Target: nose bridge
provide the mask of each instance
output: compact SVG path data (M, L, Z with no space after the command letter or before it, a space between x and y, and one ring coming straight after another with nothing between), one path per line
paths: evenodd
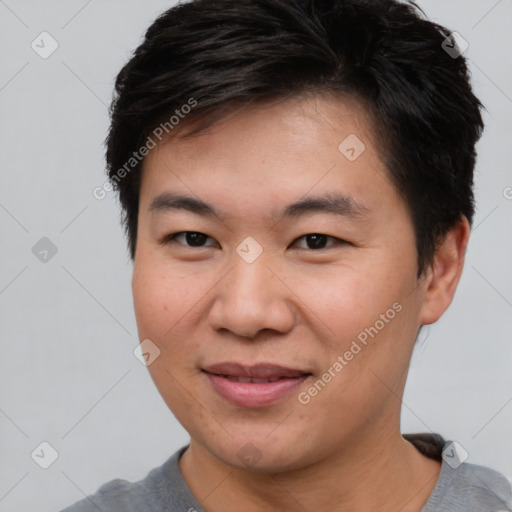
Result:
M238 254L233 257L232 263L234 267L228 280L225 292L225 296L226 302L231 304L234 309L246 317L260 315L264 314L264 310L270 307L272 303L277 299L276 294L279 292L276 290L272 272L268 269L269 258L265 255L261 255L254 260L247 260Z
M232 269L220 285L215 298L215 302L210 312L212 326L218 329L227 329L238 335L246 337L254 337L259 330L267 329L285 331L293 326L293 313L290 309L290 305L286 298L286 288L269 268L272 264L267 254L260 254L254 258L254 251L249 259L245 257L253 250L249 244L249 251L239 254L240 249L248 248L241 243L232 259Z

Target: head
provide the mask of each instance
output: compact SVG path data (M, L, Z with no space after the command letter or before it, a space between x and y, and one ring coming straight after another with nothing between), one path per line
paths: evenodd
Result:
M414 342L421 326L437 321L451 302L461 273L474 207L472 187L476 143L482 131L481 105L472 92L464 57L453 58L441 47L450 31L425 19L414 4L391 1L335 0L201 0L180 4L161 15L147 31L145 39L117 77L107 151L108 175L119 194L130 254L134 261L133 294L140 339L150 339L161 352L149 368L161 395L194 440L209 453L236 466L238 450L250 442L260 451L262 469L298 467L347 446L347 440L398 427L401 395ZM247 407L230 402L216 392L204 368L225 361L251 364L269 362L299 369L307 376L295 391L276 403Z

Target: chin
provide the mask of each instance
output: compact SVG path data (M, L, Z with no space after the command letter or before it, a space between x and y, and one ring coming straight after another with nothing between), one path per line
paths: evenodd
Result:
M277 473L300 469L313 463L318 454L313 448L309 449L303 443L295 442L291 436L287 434L286 439L268 440L268 431L260 435L248 436L235 436L221 446L217 445L211 447L207 445L208 450L215 458L236 469L258 473ZM297 451L297 446L301 446L301 450Z

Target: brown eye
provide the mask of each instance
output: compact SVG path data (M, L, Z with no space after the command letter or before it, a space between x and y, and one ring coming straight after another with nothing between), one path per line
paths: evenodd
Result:
M334 245L337 243L343 243L344 241L331 236L326 235L317 233L312 233L303 236L297 239L294 243L296 243L301 240L304 240L306 244L306 247L299 247L305 249L319 250ZM334 241L334 243L328 246L325 245L329 239Z
M209 236L199 232L187 231L172 234L165 237L164 243L169 243L172 241L177 241L178 244L183 245L187 247L206 247L205 242L209 239L213 240Z

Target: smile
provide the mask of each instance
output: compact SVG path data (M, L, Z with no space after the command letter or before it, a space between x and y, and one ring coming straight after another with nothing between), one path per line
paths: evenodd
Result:
M246 366L235 363L222 363L207 367L203 371L214 391L224 399L233 405L246 408L260 408L272 405L282 400L311 376L311 372L299 370L277 365L263 363L251 366Z

